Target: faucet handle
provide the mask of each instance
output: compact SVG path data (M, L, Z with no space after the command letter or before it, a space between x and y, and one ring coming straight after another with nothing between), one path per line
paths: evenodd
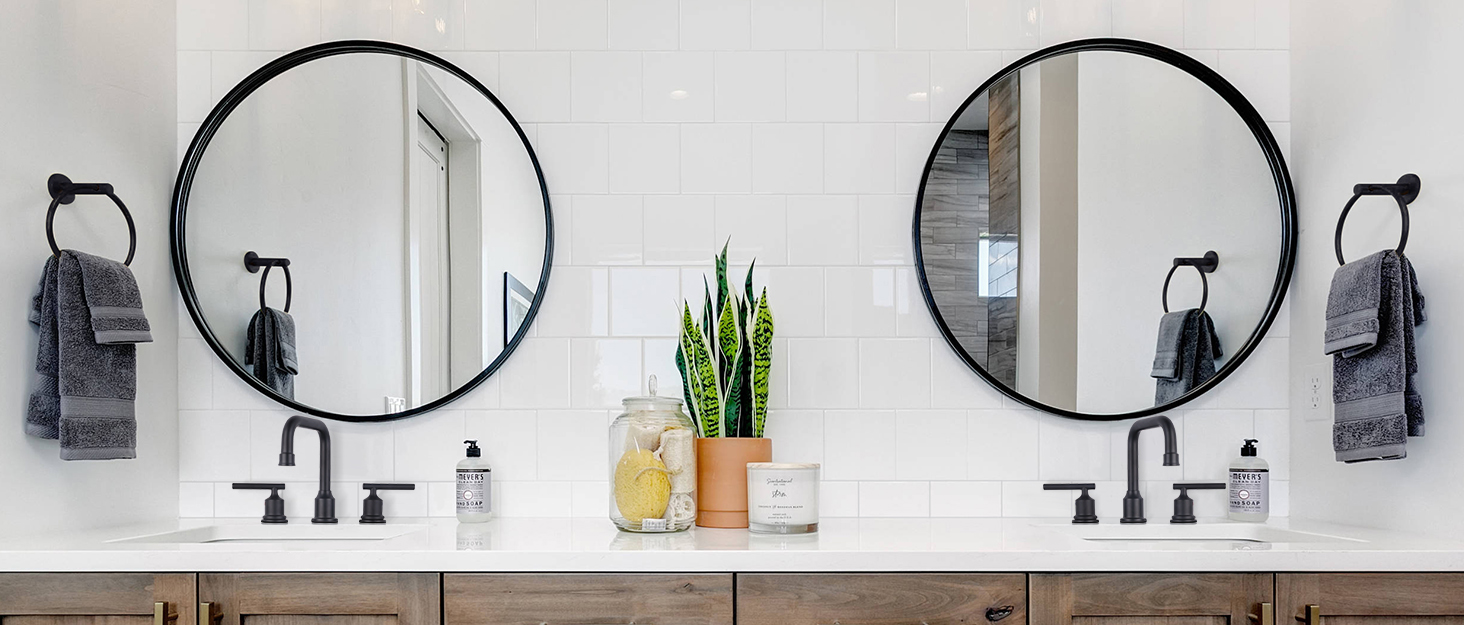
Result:
M1095 483L1049 483L1043 485L1044 490L1082 490L1081 494L1075 499L1075 513L1072 523L1077 524L1095 524L1099 522L1096 512L1095 501L1087 491L1097 488Z
M1188 495L1189 490L1224 489L1229 485L1223 483L1174 483L1173 488L1181 492L1174 502L1174 511L1170 521L1173 524L1193 524L1198 521L1194 513L1194 502Z
M363 500L363 513L359 522L363 524L378 524L385 523L384 510L384 501L377 495L377 490L415 490L415 484L409 483L366 483L361 486L369 491L369 495Z
M266 524L283 524L288 522L287 518L284 513L284 500L279 496L279 491L286 488L286 484L282 483L232 483L232 489L247 490L254 489L271 491L270 495L265 499L265 513L260 522Z

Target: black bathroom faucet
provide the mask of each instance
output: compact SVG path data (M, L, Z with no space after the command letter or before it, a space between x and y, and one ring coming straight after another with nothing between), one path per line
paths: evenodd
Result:
M1139 491L1139 477L1138 446L1140 433L1146 429L1161 428L1165 439L1165 449L1163 459L1163 466L1179 466L1179 456L1176 449L1176 437L1172 421L1167 416L1159 415L1138 420L1131 426L1128 436L1128 455L1127 492L1123 500L1123 515L1119 522L1126 524L1141 524L1145 522L1143 499Z
M293 449L294 435L297 428L302 427L317 431L320 445L319 490L314 503L314 515L311 522L317 524L333 524L338 522L335 513L335 500L330 489L330 467L331 461L329 432L326 425L320 420L297 415L289 418L284 424L279 462L279 466L295 466L295 457Z

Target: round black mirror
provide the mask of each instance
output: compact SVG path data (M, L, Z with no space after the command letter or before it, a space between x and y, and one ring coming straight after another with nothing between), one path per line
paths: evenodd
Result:
M1036 409L1071 418L1114 421L1172 410L1216 387L1256 349L1279 312L1293 270L1297 232L1293 187L1277 142L1256 109L1225 79L1188 55L1157 45L1123 39L1088 39L1040 50L1006 67L970 95L945 126L926 163L914 217L915 260L924 298L946 342L975 373L1006 395Z
M457 399L492 375L522 341L543 299L553 255L553 226L548 192L539 162L522 128L499 99L471 75L433 54L393 43L342 40L304 48L265 64L222 97L198 129L181 164L172 201L171 241L175 274L185 303L203 338L227 367L261 393L295 411L342 421L386 421L424 413Z

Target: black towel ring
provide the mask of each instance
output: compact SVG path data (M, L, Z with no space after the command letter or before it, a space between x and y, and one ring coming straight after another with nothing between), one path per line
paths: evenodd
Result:
M259 291L259 298L260 310L267 308L266 299L266 290L269 271L274 267L281 267L284 273L286 284L286 299L283 312L289 313L291 307L293 286L289 267L291 262L286 258L266 258L260 257L253 251L248 251L244 258L246 269L251 273L257 273L262 266L265 272L261 275Z
M1409 214L1408 207L1418 196L1421 186L1421 180L1417 175L1411 173L1401 176L1395 184L1383 183L1364 183L1355 185L1353 189L1354 193L1341 212L1336 228L1334 242L1336 257L1340 265L1346 264L1342 248L1342 236L1346 218L1357 200L1366 195L1390 195L1395 199L1401 215L1401 236L1396 251L1401 255L1406 247L1409 231Z
M1202 298L1199 308L1200 313L1205 310L1208 299L1208 280L1206 274L1213 272L1218 268L1219 259L1217 253L1209 250L1203 257L1177 257L1173 259L1173 264L1166 276L1162 293L1162 303L1165 314L1170 312L1167 300L1167 292L1174 273L1182 266L1191 266L1195 267L1202 281Z
M55 240L53 224L54 216L59 205L70 204L75 201L77 195L104 195L112 200L120 210L126 221L129 232L129 250L123 264L128 267L135 254L137 237L134 221L124 203L115 195L113 186L107 183L73 183L65 174L55 173L48 178L47 189L53 199L49 206L46 221L46 231L49 244L54 256L59 256L61 252Z

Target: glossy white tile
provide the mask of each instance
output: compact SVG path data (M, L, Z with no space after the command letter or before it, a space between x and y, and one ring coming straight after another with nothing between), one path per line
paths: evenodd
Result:
M1043 46L1053 45L1067 41L1084 38L1108 36L1112 34L1112 10L1110 0L1041 0L1041 31L1040 38Z
M378 475L384 468L362 467L361 473L369 473L342 479L358 479L362 481L386 481L390 479L402 481L427 481L453 479L456 463L464 456L463 443L466 433L466 415L461 410L439 410L428 414L395 422L389 431L362 431L357 434L363 437L373 434L378 438L391 438L395 447L395 473L391 476Z
M642 257L642 197L634 195L578 196L575 201L575 214L572 226L571 244L574 249L574 262L578 265L631 265L640 264Z
M715 57L715 119L719 122L769 122L784 121L786 112L786 68L784 52L751 51L747 52L716 52Z
M843 337L876 337L893 335L895 327L894 292L894 271L888 268L840 267L830 267L825 270L824 287L824 333L830 336Z
M679 149L680 141L679 128L673 124L617 124L609 127L608 138L609 158L608 162L609 188L612 193L676 193L679 189Z
M818 409L855 408L859 407L859 344L854 339L788 339L788 377L789 407Z
M501 405L505 408L561 408L569 406L569 340L561 338L534 338L524 340L497 375L501 376Z
M860 406L864 408L928 408L930 404L930 341L926 339L859 339L859 368Z
M747 193L751 187L751 127L747 124L686 124L681 127L681 190L685 193Z
M856 196L809 195L788 197L787 202L788 213L787 218L789 253L789 263L795 265L832 266L858 264L858 234L857 201Z
M887 482L865 481L860 483L859 511L861 517L885 517L889 518L910 517L930 517L930 484L926 482Z
M291 50L314 44L321 40L321 25L322 5L321 0L249 0L249 48L256 50Z
M715 56L710 52L648 52L643 55L643 119L649 122L713 122L714 90L713 70Z
M864 124L826 124L824 133L825 147L824 192L829 193L861 193L872 194L889 193L894 190L894 124Z
M178 414L178 438L190 442L179 447L178 471L180 480L189 481L225 480L249 475L251 449L250 442L251 423L250 412L244 411L180 410ZM278 454L278 449L267 449L260 452L267 455Z
M1190 48L1252 48L1256 42L1256 1L1206 0L1183 0L1184 46Z
M608 9L606 0L538 0L537 20L538 24L537 36L539 49L598 50L608 49Z
M678 334L681 307L680 284L680 271L674 268L614 268L610 270L611 294L611 332L612 336L674 337Z
M729 263L742 269L736 271L738 276L745 276L746 265L756 259L758 267L768 267L787 264L786 202L783 196L722 195L716 197L715 210L715 241L731 243L728 252Z
M967 412L967 454L966 477L975 480L996 480L1007 481L1036 480L1040 478L1039 456L1040 418L1035 411L1019 409L1002 409L998 410L972 410Z
M432 50L443 50L462 49L464 40L463 27L465 20L465 0L393 0L393 39L411 46Z
M550 287L545 293L544 302L534 323L538 337L606 336L609 332L609 277L606 268L571 267L556 267L551 274Z
M715 245L714 228L714 196L673 195L650 195L643 198L644 243L644 262L648 265L693 265L709 262Z
M823 124L804 123L800 124L757 124L752 128L752 188L754 193L816 194L822 191L823 154Z
M751 47L755 49L778 50L794 50L819 49L822 44L822 0L751 0Z
M1038 0L969 0L968 5L968 48L978 50L1033 49L1039 47L1039 34L1041 23L1041 14Z
M823 37L825 49L892 49L895 45L895 0L828 0L824 6Z
M827 480L869 480L892 479L896 476L896 455L892 439L895 432L896 420L894 411L829 410L824 412L824 456L823 477Z
M1122 428L1126 430L1126 425L1104 422L1082 421L1047 415L1042 415L1039 425L1039 476L1042 481L1092 481L1108 477L1111 473L1112 462L1110 437L1112 431Z
M493 467L493 481L529 481L537 479L538 423L536 412L531 410L495 410L491 411L467 411L465 417L465 439L477 440L483 456ZM453 466L464 457L464 453L459 452ZM447 479L445 476L432 479Z
M537 0L466 0L466 18L464 26L465 47L474 50L534 50L537 46Z
M538 422L538 481L518 483L530 486L541 485L546 481L569 480L599 480L606 479L608 434L605 412L601 410L577 411L540 411Z
M505 52L500 54L500 67L501 97L506 105L521 123L571 121L571 55L565 52ZM544 148L544 137L541 136L538 148Z
M1228 468L1230 461L1237 457L1244 439L1255 437L1254 416L1251 410L1191 410L1185 416L1184 448L1181 454L1183 476L1186 481L1200 481L1219 482L1228 480Z
M679 46L679 0L608 0L608 43L611 50L676 50Z
M848 122L858 120L858 58L855 52L807 52L791 51L786 54L787 86L787 120L793 122Z
M910 265L913 261L909 231L914 198L906 195L888 195L876 196L866 195L859 198L860 260L863 265Z
M571 340L570 380L571 384L571 406L575 408L593 408L608 409L620 406L623 397L638 395L641 384L640 366L641 362L641 342L636 339L606 339L584 338Z
M896 426L894 438L896 461L896 478L902 480L947 480L965 477L969 452L967 430L968 426L966 412L959 410L898 410L896 414Z
M897 48L913 50L961 50L967 47L967 0L897 0Z
M822 463L824 458L824 415L822 411L812 410L775 410L769 412L766 423L765 436L774 439L773 454L773 462Z
M571 52L572 120L579 122L639 122L642 116L642 54L635 52Z
M750 5L748 0L680 0L681 50L746 50L750 44Z
M930 485L930 517L1002 517L1002 482L967 481L932 481Z
M865 122L923 122L929 120L930 80L930 55L922 52L862 52L858 54L859 120Z
M179 50L243 50L248 48L249 40L248 28L250 11L249 0L178 0L176 7L177 46Z
M1173 48L1185 47L1185 3L1169 0L1112 0L1113 35L1119 37L1145 40Z

